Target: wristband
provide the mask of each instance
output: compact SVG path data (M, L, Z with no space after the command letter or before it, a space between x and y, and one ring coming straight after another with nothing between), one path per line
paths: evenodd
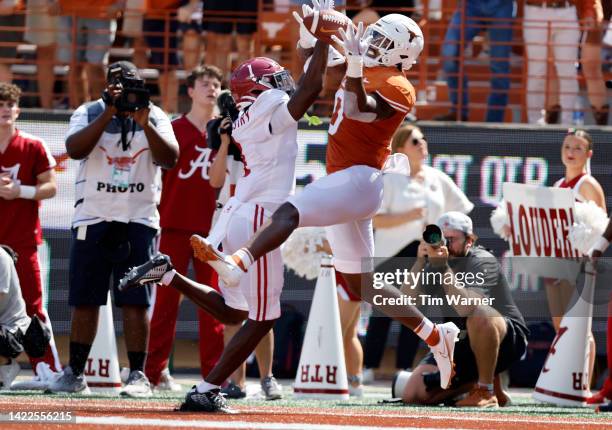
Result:
M346 76L350 78L362 78L363 74L363 58L360 56L354 56L349 55L347 58L347 65Z
M27 186L21 185L20 188L18 196L20 198L34 200L35 198L36 191L36 187L34 186Z
M603 253L608 247L610 243L605 237L602 236L601 235L593 245L589 253L590 254L595 250L599 251Z

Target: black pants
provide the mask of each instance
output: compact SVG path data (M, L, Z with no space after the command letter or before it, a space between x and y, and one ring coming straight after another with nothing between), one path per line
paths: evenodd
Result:
M364 368L379 368L386 344L389 329L392 319L375 310L370 317L365 341L364 356ZM402 325L400 331L397 347L396 362L396 368L402 369L411 368L419 343L419 337L410 329ZM419 241L413 241L399 252L392 258L386 261L376 268L377 271L387 272L391 272L396 269L393 258L399 257L416 257L419 244Z

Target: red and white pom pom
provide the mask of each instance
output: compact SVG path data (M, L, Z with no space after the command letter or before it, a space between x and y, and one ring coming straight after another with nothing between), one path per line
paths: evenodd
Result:
M505 201L502 200L497 207L497 208L492 211L490 218L490 222L494 233L504 240L508 241L510 237L509 232L510 221L508 215L506 206Z
M352 21L345 15L333 9L328 9L330 10L315 11L311 14L303 17L303 21L304 25L313 36L322 41L328 43L332 43L333 41L331 37L333 35L340 38L340 28L347 29L349 25L353 25Z
M573 247L577 249L581 252L586 255L593 246L602 235L608 224L609 220L606 212L593 201L575 202L575 221L568 231L568 238Z
M315 279L319 276L321 258L327 255L326 244L325 229L318 227L303 227L295 230L284 243L281 247L281 254L285 265L299 276L309 280Z

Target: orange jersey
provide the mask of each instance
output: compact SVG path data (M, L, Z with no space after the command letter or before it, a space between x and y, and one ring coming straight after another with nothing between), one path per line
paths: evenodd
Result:
M326 160L327 172L332 173L356 165L365 165L380 169L391 152L391 139L395 132L411 109L415 101L415 92L413 87L403 74L395 68L389 67L364 68L364 83L367 94L376 93L395 109L395 113L389 118L368 123L347 118L344 113L344 83L336 94L334 111L330 122Z

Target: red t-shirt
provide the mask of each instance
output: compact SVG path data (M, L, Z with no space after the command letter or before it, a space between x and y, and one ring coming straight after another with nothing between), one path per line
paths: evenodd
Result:
M9 174L12 179L21 185L32 186L37 185L37 176L53 168L56 164L54 159L44 142L35 136L17 130L4 153L0 153L0 172ZM35 246L42 243L42 234L38 212L39 202L35 200L19 198L12 200L7 200L0 198L0 243L16 248Z
M179 145L180 153L177 165L172 169L163 171L163 184L161 202L159 207L161 228L177 229L207 234L211 226L212 219L216 204L216 190L210 186L208 171L215 153L206 145L206 132L202 133L184 115L172 122L173 129Z

